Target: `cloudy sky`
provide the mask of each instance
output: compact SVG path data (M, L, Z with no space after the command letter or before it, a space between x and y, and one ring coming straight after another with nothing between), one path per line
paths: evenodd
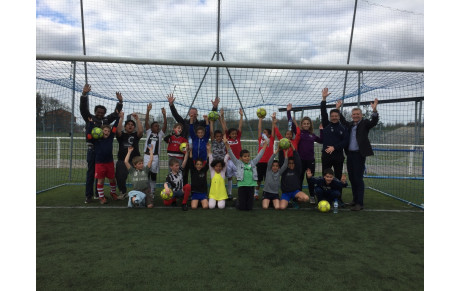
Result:
M346 64L355 1L269 1L221 0L220 50L228 61L338 64ZM83 1L86 47L87 55L174 59L209 60L217 49L217 0L131 1L87 1ZM350 64L370 64L423 65L423 18L424 8L423 1L417 0L398 1L360 0L358 6ZM37 0L36 15L36 25L37 53L68 54L83 54L80 1Z
M221 0L220 50L227 61L269 63L346 64L355 1L233 1ZM209 1L89 1L83 1L86 49L86 55L161 59L210 60L217 48L217 0ZM423 1L373 1L361 0L358 5L350 64L384 66L388 65L409 66L424 66L424 6ZM219 81L219 95L225 107L237 109L241 100L245 107L271 106L275 108L286 105L288 101L297 106L306 106L318 103L318 95L322 87L329 87L333 93L331 100L343 97L343 71L327 75L319 72L307 73L268 70L260 71L231 71L240 98L235 94L226 72L221 70ZM118 67L100 67L88 66L88 75L94 92L113 101L114 97L113 91L124 91L126 100L143 103L150 102L165 102L165 95L177 87L175 92L178 108L183 111L192 103L205 69L154 68L147 72L135 72L140 68ZM36 5L36 53L41 54L83 55L80 1L66 1L37 0ZM199 108L208 108L215 93L215 70L211 69L193 104ZM357 73L350 75L346 94L356 91ZM53 78L68 74L69 68L65 66ZM378 76L364 76L364 80L379 80ZM136 80L126 80L126 75L136 75ZM50 72L58 69L39 68L36 70ZM421 94L418 86L410 97ZM384 85L375 81L369 86L380 87ZM77 75L82 75L81 68L77 67ZM77 79L77 87L85 82ZM368 100L373 100L374 96L368 95Z

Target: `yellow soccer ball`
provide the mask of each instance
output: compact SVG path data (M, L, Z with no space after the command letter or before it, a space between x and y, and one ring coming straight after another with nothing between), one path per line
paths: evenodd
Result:
M219 113L216 111L210 111L208 115L209 120L214 121L218 120L219 118Z
M330 204L327 200L323 200L318 203L317 207L320 212L324 212L325 213L330 211Z
M187 143L184 142L180 144L180 149L179 147L180 151L185 152L186 151Z
M264 108L260 108L256 110L258 111L256 112L258 117L260 118L264 118L265 117L267 113L265 109Z
M171 190L169 194L166 193L165 189L163 189L160 194L161 198L165 200L170 200L172 197L172 192Z
M291 145L291 144L288 138L283 138L279 141L279 145L280 149L284 149L282 150L288 149Z
M101 128L97 127L96 127L92 129L91 134L94 139L99 139L103 137L103 130Z

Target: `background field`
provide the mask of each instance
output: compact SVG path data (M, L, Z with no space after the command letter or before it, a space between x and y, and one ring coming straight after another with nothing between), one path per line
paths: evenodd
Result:
M242 212L234 209L231 202L225 210L190 210L184 213L179 207L146 209L126 209L126 201L113 201L103 207L96 203L84 205L84 186L66 186L36 195L36 229L37 233L36 276L37 290L89 289L122 290L225 290L237 288L243 290L347 290L423 290L424 250L424 215L423 211L370 190L366 191L366 210L357 213L342 208L337 215L319 213L309 203L296 210L291 208L285 211L261 210L259 201L252 212ZM344 200L351 201L351 195L349 189L345 189ZM160 207L161 201L156 197L156 205Z

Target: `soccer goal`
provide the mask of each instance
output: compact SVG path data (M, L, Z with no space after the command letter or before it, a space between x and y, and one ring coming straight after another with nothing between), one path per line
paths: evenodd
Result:
M161 108L166 108L169 132L175 122L171 115L167 98L167 94L174 94L176 110L185 117L190 107L197 108L199 116L209 113L212 107L211 100L220 97L219 109L223 107L229 128L238 125L240 107L244 112L243 139L248 140L248 147L253 151L257 152L257 143L249 142L257 140L257 108L264 107L268 113L263 125L265 129L270 127L270 114L276 113L281 133L287 129L286 106L291 102L296 120L308 115L313 120L315 131L319 135L321 90L327 86L332 94L327 98L328 108L334 107L337 100L343 100L342 113L349 119L352 107L361 107L365 116L370 116L370 102L378 98L379 124L371 130L370 137L375 155L367 159L365 182L367 187L414 205L423 208L424 146L423 124L424 116L424 71L422 67L377 67L344 65L264 64L206 61L201 62L104 57L37 55L36 66L37 113L36 118L37 146L37 193L63 184L84 184L86 168L86 147L84 137L84 122L79 112L80 95L85 83L89 83L92 88L89 99L90 112L98 104L104 105L109 113L114 111L117 100L114 92L121 91L124 101L123 110L128 115L135 112L144 120L147 104L153 103L149 121L158 120L162 122ZM316 150L317 165L321 165L320 158L320 146Z

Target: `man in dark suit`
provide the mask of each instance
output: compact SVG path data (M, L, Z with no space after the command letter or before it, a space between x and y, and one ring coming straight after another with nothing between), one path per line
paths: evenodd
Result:
M373 155L373 151L368 136L370 129L377 125L379 118L377 110L378 99L377 98L371 103L372 111L371 119L363 119L362 109L358 108L354 108L352 111L352 122L347 122L342 114L340 116L340 122L348 128L349 134L349 143L345 150L347 157L347 169L352 189L353 197L353 201L350 203L352 211L359 211L363 209L364 189L364 183L363 178L365 167L365 161L367 156ZM339 100L336 107L340 107L341 103Z

